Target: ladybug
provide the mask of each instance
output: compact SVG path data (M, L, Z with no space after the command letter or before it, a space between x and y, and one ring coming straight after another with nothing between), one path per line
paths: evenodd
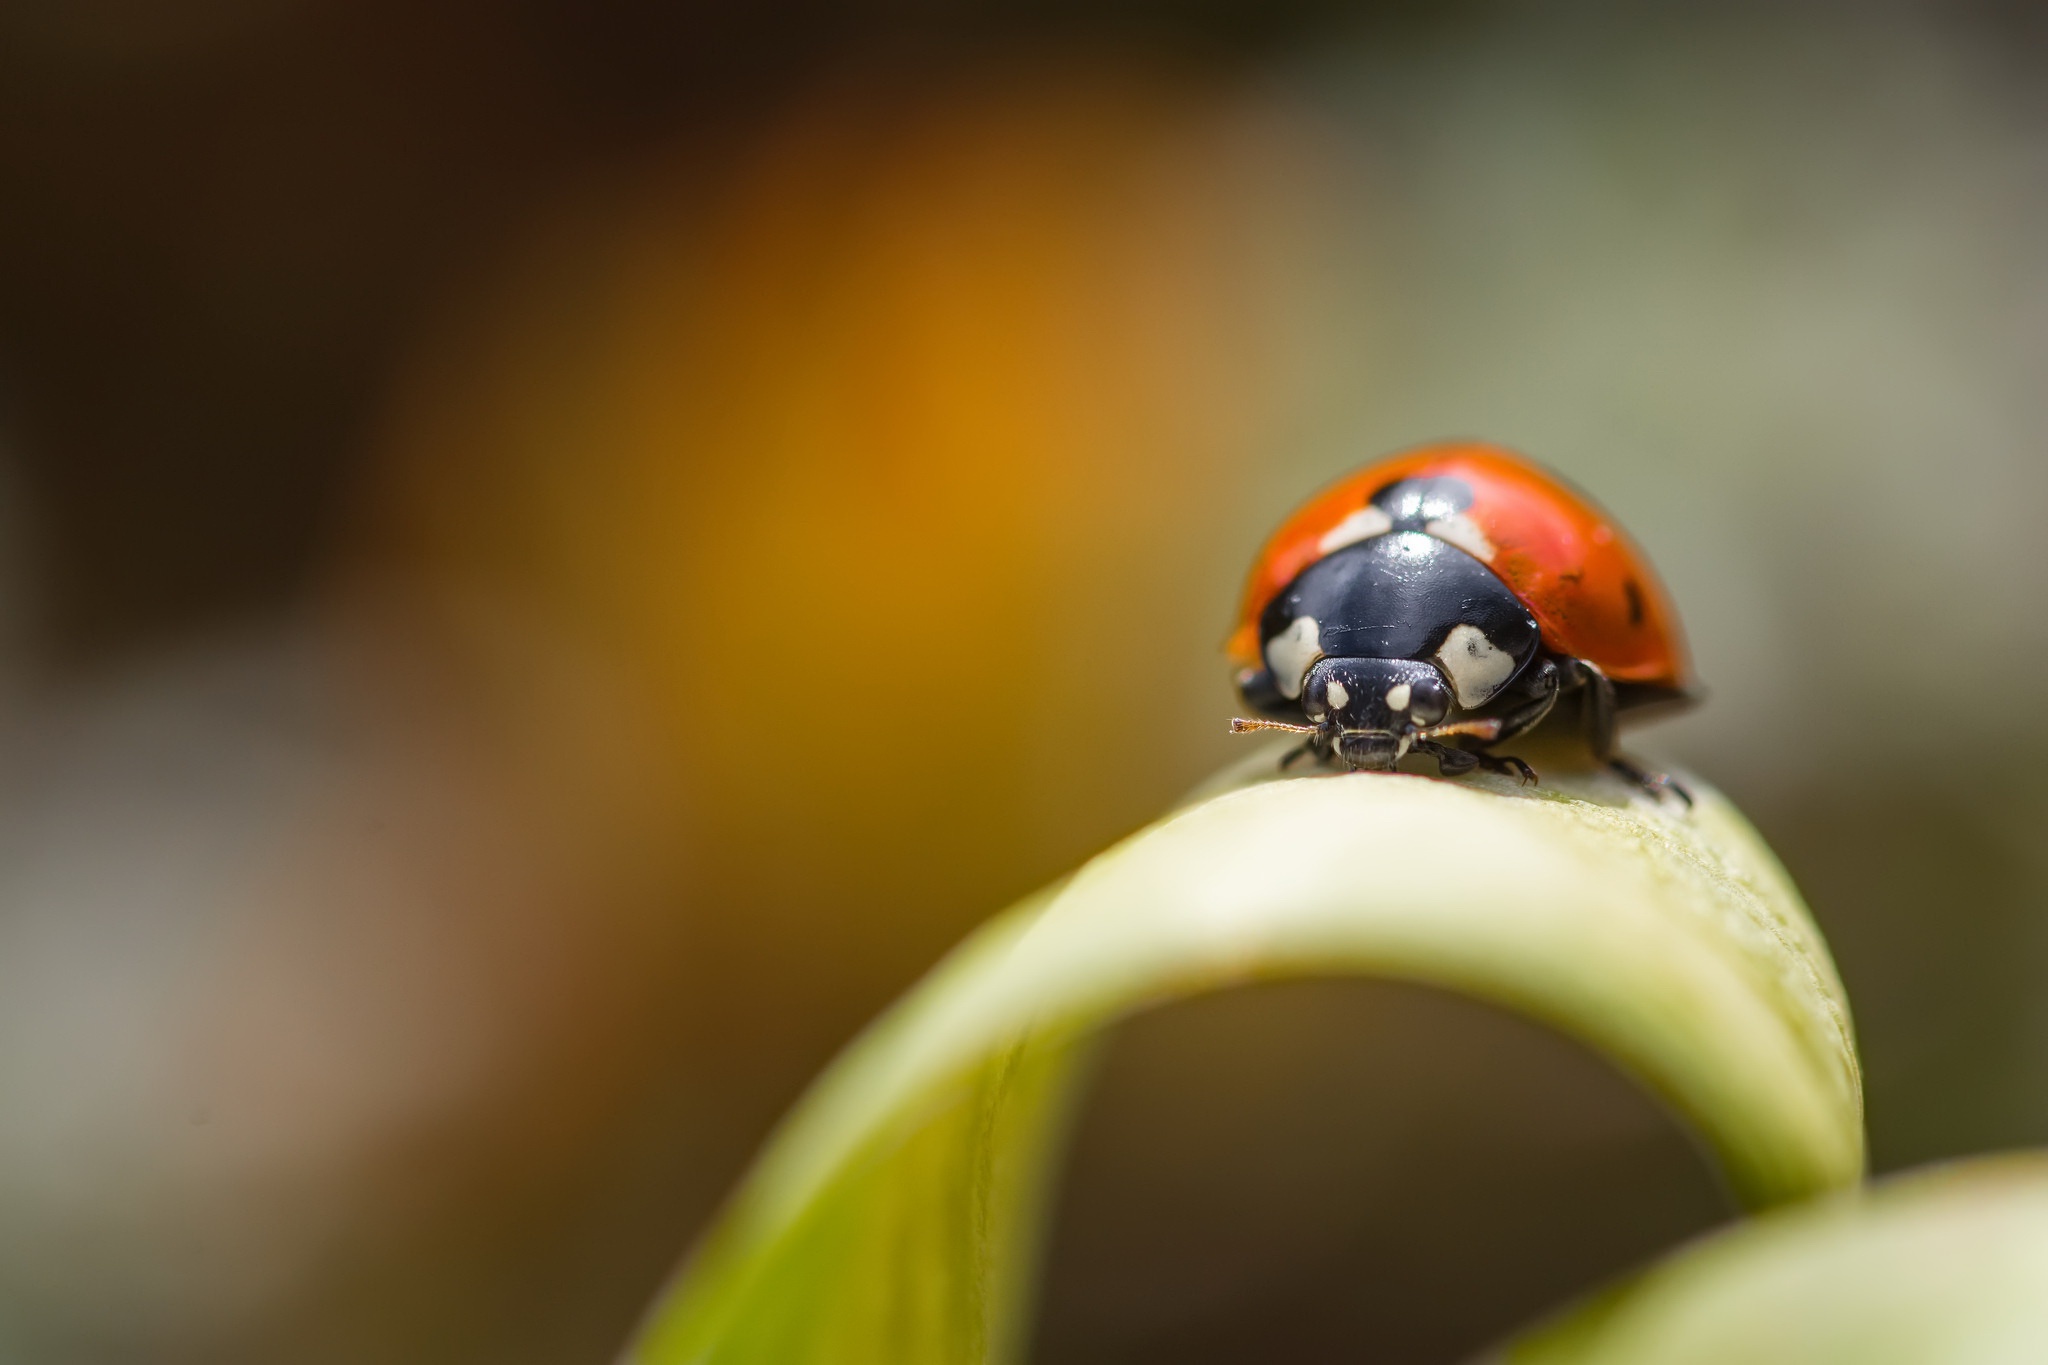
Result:
M1490 444L1459 442L1418 447L1354 472L1319 492L1287 519L1262 548L1247 581L1229 651L1241 697L1265 719L1232 721L1232 731L1286 730L1307 736L1285 763L1309 754L1355 771L1388 771L1412 751L1433 757L1445 777L1486 769L1536 781L1526 761L1489 752L1555 716L1574 719L1594 756L1645 789L1691 798L1673 782L1638 767L1615 750L1617 718L1623 711L1690 700L1688 660L1675 611L1648 562L1604 512L1553 474L1517 453Z

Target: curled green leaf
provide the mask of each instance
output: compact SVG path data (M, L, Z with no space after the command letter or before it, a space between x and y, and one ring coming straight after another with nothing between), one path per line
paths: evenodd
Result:
M2005 1365L2048 1360L2048 1156L2035 1154L1981 1160L1902 1178L1870 1192L1788 1210L1711 1237L1510 1349L1504 1357L1516 1365L1724 1365Z
M1218 782L1205 797L1102 854L1071 877L985 925L842 1055L790 1116L703 1245L654 1309L629 1358L641 1362L879 1362L942 1365L1013 1359L1025 1329L1045 1191L1081 1053L1092 1034L1132 1011L1240 983L1286 977L1360 975L1429 983L1519 1011L1577 1038L1664 1099L1696 1132L1740 1197L1761 1206L1855 1183L1863 1167L1860 1079L1846 1004L1826 948L1789 879L1747 824L1719 795L1698 785L1693 809L1653 801L1603 773L1566 773L1542 788L1376 774ZM1252 766L1271 775L1270 751Z

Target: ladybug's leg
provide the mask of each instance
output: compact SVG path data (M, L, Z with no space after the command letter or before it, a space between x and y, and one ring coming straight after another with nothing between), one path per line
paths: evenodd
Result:
M1616 707L1613 683L1593 665L1580 661L1578 665L1588 682L1584 714L1587 742L1595 757L1605 762L1609 769L1654 797L1662 797L1667 793L1675 794L1689 807L1694 803L1691 795L1684 787L1663 774L1650 772L1619 754L1616 748Z
M1534 770L1523 760L1509 756L1497 756L1483 751L1467 749L1427 739L1417 739L1412 748L1436 759L1442 776L1460 776L1479 769L1519 778L1525 785L1539 780Z
M1538 775L1532 767L1520 758L1508 755L1497 755L1482 752L1474 755L1481 767L1488 771L1518 778L1523 785L1532 785L1539 781Z
M1427 754L1437 760L1440 775L1448 777L1462 775L1475 770L1481 765L1483 756L1479 753L1429 739L1416 739L1412 747L1414 751Z
M1585 677L1586 689L1582 715L1587 744L1595 758L1605 762L1614 756L1616 732L1616 699L1612 682L1598 668L1579 660L1579 668Z
M1497 730L1483 741L1490 746L1508 740L1534 729L1550 715L1561 693L1568 685L1567 674L1554 659L1544 657L1516 687L1531 698L1500 717ZM1473 761L1459 770L1468 771L1474 766L1519 779L1526 785L1539 780L1535 770L1522 759L1479 751L1458 751Z
M1608 766L1616 774L1628 780L1652 796L1660 798L1667 794L1677 795L1689 809L1694 804L1693 797L1685 787L1665 774L1649 772L1624 757L1616 755L1609 759Z

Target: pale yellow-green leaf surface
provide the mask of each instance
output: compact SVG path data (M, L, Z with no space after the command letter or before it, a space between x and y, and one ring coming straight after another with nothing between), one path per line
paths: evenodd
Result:
M1989 1365L2030 1365L2048 1360L2048 1154L1982 1159L1901 1178L1865 1194L1848 1194L1777 1213L1705 1240L1505 1353L1512 1365Z
M715 1227L653 1310L628 1358L644 1365L720 1362L961 1365L1014 1359L1026 1331L1041 1218L1082 1050L1095 1032L1138 1009L1248 981L1287 977L1359 975L1428 983L1519 1011L1578 1039L1661 1097L1696 1133L1740 1196L1758 1207L1852 1184L1863 1168L1860 1079L1846 1003L1821 938L1784 872L1747 824L1718 794L1695 783L1696 806L1651 800L1604 773L1557 774L1526 792L1501 779L1447 781L1396 773L1277 778L1268 749L1187 806L982 927L844 1053L790 1115Z

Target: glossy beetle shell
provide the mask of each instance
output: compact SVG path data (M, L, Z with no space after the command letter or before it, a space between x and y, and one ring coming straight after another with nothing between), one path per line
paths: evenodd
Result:
M1428 532L1472 554L1502 579L1538 621L1546 649L1593 665L1615 682L1681 693L1690 681L1688 656L1674 608L1648 561L1600 508L1551 473L1512 451L1484 443L1460 442L1418 447L1357 471L1324 488L1291 515L1264 545L1246 583L1228 652L1242 674L1263 667L1259 622L1265 607L1311 564L1351 544L1385 533L1387 518L1372 505L1375 493L1403 480L1453 478L1470 489L1469 507L1428 526Z

